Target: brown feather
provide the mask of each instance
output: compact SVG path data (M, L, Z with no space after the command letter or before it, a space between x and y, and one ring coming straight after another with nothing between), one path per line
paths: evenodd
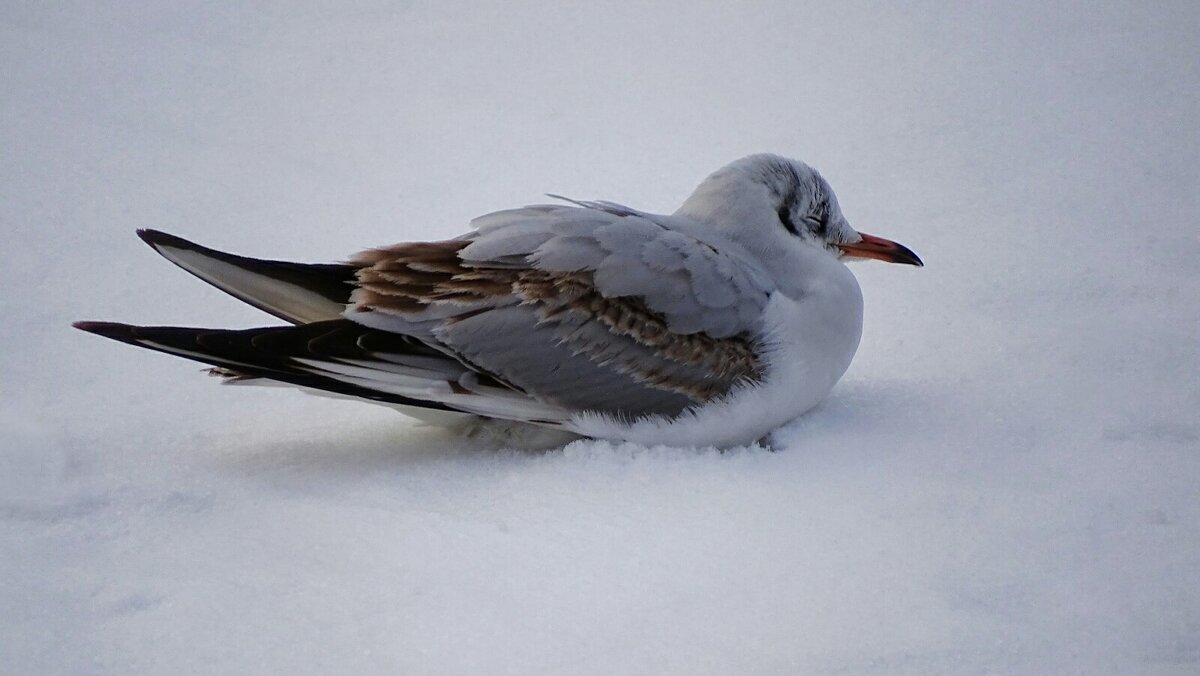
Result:
M489 310L477 305L491 301L506 306L514 301L534 306L542 323L561 324L569 318L602 324L613 334L657 351L671 361L699 368L707 374L702 382L684 382L654 366L616 358L612 347L597 346L582 337L568 333L564 340L573 350L599 364L606 364L652 387L681 393L702 402L724 394L739 380L761 380L764 371L752 340L745 334L717 339L703 333L681 334L672 332L664 316L649 309L641 298L632 296L606 298L596 289L590 272L558 273L515 266L508 260L493 266L485 262L464 262L457 254L470 240L450 240L439 242L404 244L366 251L354 258L360 291L354 310L388 312L402 315L419 312L436 303L461 303L471 306L463 312L472 315Z

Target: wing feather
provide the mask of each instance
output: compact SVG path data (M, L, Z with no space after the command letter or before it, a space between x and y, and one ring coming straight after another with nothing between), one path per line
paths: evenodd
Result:
M476 231L456 240L373 250L356 258L360 289L347 316L368 325L411 333L534 399L573 410L595 410L624 415L676 414L689 406L723 395L740 383L761 379L762 368L753 339L767 298L774 289L746 251L717 235L701 237L676 227L671 217L658 217L607 203L576 203L581 206L537 206L489 214L473 221Z
M141 233L160 253L207 282L297 325L237 331L84 323L81 328L126 342L213 364L221 374L240 381L266 379L404 406L417 406L554 425L576 412L597 411L628 418L654 414L672 416L762 377L761 349L754 341L765 304L774 288L752 257L730 240L674 216L656 216L608 202L574 202L570 205L539 205L485 215L472 222L476 230L457 239L399 245L365 251L343 265L313 265L251 259L208 249L160 232Z

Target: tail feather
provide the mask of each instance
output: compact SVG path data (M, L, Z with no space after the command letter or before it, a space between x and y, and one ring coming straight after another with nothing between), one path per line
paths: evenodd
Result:
M138 236L164 257L195 276L247 303L294 324L302 324L339 318L349 302L357 267L345 264L308 264L250 258L213 250L167 233L146 229L137 231Z

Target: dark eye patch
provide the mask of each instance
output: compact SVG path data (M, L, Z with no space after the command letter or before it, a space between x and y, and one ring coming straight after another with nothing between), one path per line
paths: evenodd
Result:
M810 223L813 224L812 230L818 237L823 238L826 236L829 224L830 206L828 198L823 194L814 206L813 213L807 217Z
M789 204L785 202L780 205L777 210L778 217L788 232L794 236L799 236L799 232L791 217Z

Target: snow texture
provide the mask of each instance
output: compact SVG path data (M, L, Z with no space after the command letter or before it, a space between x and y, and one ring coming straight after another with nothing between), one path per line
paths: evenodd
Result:
M325 673L1087 673L1192 674L1200 671L1200 321L1200 6L1195 3L673 2L617 7L604 3L442 3L2 3L0 15L0 224L5 252L0 279L0 666L2 674ZM797 157L823 171L853 226L912 246L927 268L856 264L866 299L866 331L855 364L823 405L779 433L782 451L649 448L582 441L548 452L515 451L444 435L379 407L311 397L283 389L220 387L187 362L115 344L67 327L75 319L242 327L274 321L176 270L133 237L134 227L156 227L239 254L332 261L373 245L457 235L473 216L562 194L670 212L709 171L759 150Z

